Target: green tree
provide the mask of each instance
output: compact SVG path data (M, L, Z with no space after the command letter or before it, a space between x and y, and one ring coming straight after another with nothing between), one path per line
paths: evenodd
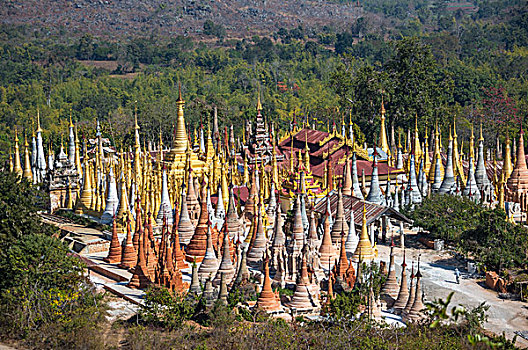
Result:
M182 327L184 324L183 322L190 319L205 308L204 300L200 298L195 298L190 295L186 297L184 294L173 294L166 288L153 285L147 289L145 296L145 304L140 310L140 315L143 321L151 325L163 327L170 330Z
M389 75L389 81L391 93L391 99L388 110L390 119L395 125L407 128L414 124L415 115L419 116L422 123L430 121L434 114L434 109L438 105L439 95L443 92L436 80L436 75L438 72L438 67L429 47L422 42L416 37L406 38L399 41L393 42L394 53L384 67Z
M425 198L423 202L412 211L409 212L409 216L413 219L416 226L421 227L428 231L431 237L443 239L449 242L455 243L459 241L461 234L465 231L473 229L479 224L480 214L487 209L467 198L448 195L437 194L433 194L430 198Z
M5 172L0 172L1 209L4 216L0 220L4 226L1 230L3 234L0 252L0 312L3 316L0 321L0 336L22 339L33 348L71 348L78 341L83 341L88 346L101 346L101 338L94 335L100 332L105 316L105 304L101 300L101 296L96 294L85 273L85 266L78 258L70 253L67 246L55 236L49 234L54 231L41 223L36 211L35 197L40 193L25 181Z
M76 57L81 60L87 60L92 59L94 53L94 49L93 36L89 34L84 34L79 40L79 44L78 42Z
M528 260L528 231L521 225L512 224L506 220L506 215L504 211L496 209L492 211L482 211L479 216L478 225L472 229L463 232L461 236L461 247L467 252L471 252L477 259L490 269L500 272L508 268L526 268Z
M0 174L0 252L15 243L25 235L31 233L37 233L50 234L54 231L48 226L42 223L37 213L37 209L42 209L47 203L47 195L44 191L40 191L35 187L31 187L25 179L21 179L10 173L3 171Z

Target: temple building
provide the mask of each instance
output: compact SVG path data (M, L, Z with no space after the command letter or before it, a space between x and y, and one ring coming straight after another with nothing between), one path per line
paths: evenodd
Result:
M275 143L275 133L273 129L273 124L266 123L262 114L262 106L259 94L256 108L257 112L256 120L253 131L253 124L249 121L247 121L243 135L245 140L248 140L242 146L241 152L250 165L257 165L259 164L270 165L274 162L280 162L284 159L284 155L276 154Z

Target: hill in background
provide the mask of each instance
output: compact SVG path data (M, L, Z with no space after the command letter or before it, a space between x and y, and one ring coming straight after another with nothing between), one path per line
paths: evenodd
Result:
M363 11L361 5L354 1L335 1L263 0L256 1L246 0L177 0L173 1L161 0L62 0L51 1L30 0L5 1L0 8L0 21L4 24L25 24L52 29L67 28L69 34L73 32L89 33L100 36L130 36L155 33L163 35L198 35L203 31L204 23L208 20L225 28L227 36L238 38L259 34L271 33L282 27L288 28L300 26L309 27L317 27L330 26L340 28L360 17Z

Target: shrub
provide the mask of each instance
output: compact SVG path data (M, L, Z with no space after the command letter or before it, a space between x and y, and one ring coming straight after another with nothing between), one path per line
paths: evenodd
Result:
M516 225L507 221L505 212L501 209L490 209L463 197L436 194L426 199L412 211L407 214L414 220L414 225L422 227L428 231L430 236L434 238L440 238L452 243L463 252L472 254L478 262L484 264L486 268L501 272L504 268L522 268L526 266L528 259L528 237L527 230L520 225Z
M339 294L325 306L324 313L328 316L332 317L338 324L343 322L347 323L352 321L358 313L361 302L361 298L356 289L352 291L346 292Z
M144 323L165 328L171 330L182 327L183 322L192 318L205 308L202 298L195 298L190 294L186 296L182 294L173 294L167 288L153 285L147 289L144 300L144 305L140 310L140 317Z
M425 198L421 204L417 206L411 211L406 211L410 218L414 220L414 225L421 227L428 231L432 238L439 238L449 242L458 242L461 233L474 228L478 225L481 213L487 209L471 200L465 197L437 194L433 194L430 198Z
M75 343L75 334L92 334L103 324L106 307L101 295L96 294L92 285L84 274L84 266L76 257L69 254L65 245L56 238L38 234L28 234L0 254L0 273L3 277L0 281L0 310L3 316L0 322L0 333L11 338L24 339L31 345L40 348L60 348ZM101 337L93 337L93 342Z

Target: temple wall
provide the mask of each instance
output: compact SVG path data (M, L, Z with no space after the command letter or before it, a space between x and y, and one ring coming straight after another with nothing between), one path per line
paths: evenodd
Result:
M67 195L68 191L67 188L58 188L56 189L50 190L49 197L50 195L50 213L54 213L57 210L61 208L65 208L67 203ZM73 190L72 191L73 201L71 202L75 203L77 198L77 191Z

